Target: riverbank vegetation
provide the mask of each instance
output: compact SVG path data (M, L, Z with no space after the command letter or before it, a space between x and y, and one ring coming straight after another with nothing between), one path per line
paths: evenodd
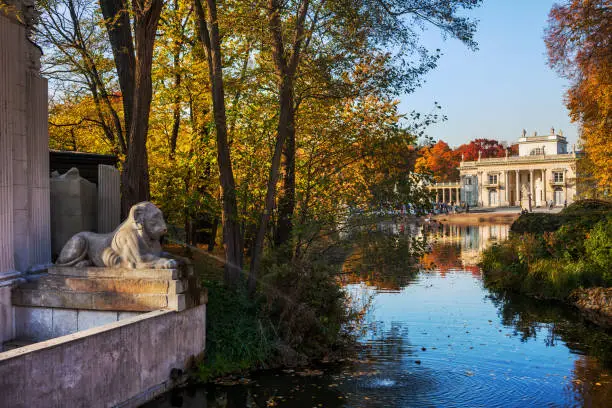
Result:
M558 214L523 214L511 227L511 235L508 240L487 249L482 253L481 264L487 285L496 288L508 289L537 297L569 301L571 293L578 288L607 287L612 286L612 203L608 201L592 200L582 200L569 206Z

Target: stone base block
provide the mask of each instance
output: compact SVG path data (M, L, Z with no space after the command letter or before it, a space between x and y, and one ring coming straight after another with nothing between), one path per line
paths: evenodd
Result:
M187 284L187 280L173 280L130 278L98 278L76 277L60 275L46 275L20 286L21 289L33 289L59 291L88 292L106 292L129 293L143 294L147 293L156 294L176 294L185 292Z
M138 269L116 268L84 267L86 268L63 267L53 266L48 269L49 275L57 275L69 277L98 278L119 279L117 278L138 279L167 280L175 280L183 277L188 274L188 270L174 269Z
M14 306L24 306L71 309L122 311L134 311L143 312L161 309L169 309L179 311L186 308L185 294L143 294L108 292L97 292L93 293L51 290L45 289L24 289L20 288L13 291L12 302Z
M133 312L97 311L88 310L66 309L35 307L27 307L15 306L16 329L15 337L18 342L36 342L71 334L84 330L136 316L143 313Z

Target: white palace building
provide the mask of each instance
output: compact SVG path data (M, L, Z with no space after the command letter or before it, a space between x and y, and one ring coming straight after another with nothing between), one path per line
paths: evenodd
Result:
M566 137L552 129L550 134L527 136L525 131L518 141L519 155L496 158L480 158L476 161L462 161L459 166L460 178L459 183L439 183L430 187L436 194L436 201L451 202L463 202L472 206L485 207L518 206L523 208L536 207L544 207L552 202L554 206L562 206L571 204L576 199L576 169L577 155L574 149L568 153Z

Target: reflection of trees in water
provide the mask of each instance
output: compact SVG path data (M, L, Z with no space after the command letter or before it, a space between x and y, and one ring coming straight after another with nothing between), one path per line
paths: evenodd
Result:
M503 324L514 329L514 333L524 341L530 338L535 338L538 334L543 332L546 337L544 342L549 346L554 346L561 339L571 350L580 354L586 354L596 357L607 369L612 368L612 334L607 332L584 319L579 312L575 309L557 302L552 302L536 299L505 291L494 291L490 289L491 293L490 298L498 309Z
M410 283L414 278L418 269L418 261L427 249L426 237L421 234L420 227L416 224L386 222L364 226L355 230L352 236L352 251L345 261L343 267L344 283L364 282L369 285L382 289L393 290L399 290Z
M413 348L408 339L408 328L397 322L392 322L391 327L387 327L381 322L371 322L369 329L369 334L366 343L367 347L364 350L364 357L369 358L375 357L378 360L389 360L397 363L398 356L405 356L413 354Z
M612 387L610 383L611 379L606 375L602 375L602 369L599 360L590 356L583 355L574 361L573 380L566 385L565 390L568 400L572 400L572 403L577 406L592 407L601 407L610 406L612 399Z
M461 246L457 244L445 244L437 243L433 245L428 253L424 254L421 260L423 268L430 270L437 269L443 277L450 269L464 269L461 260Z

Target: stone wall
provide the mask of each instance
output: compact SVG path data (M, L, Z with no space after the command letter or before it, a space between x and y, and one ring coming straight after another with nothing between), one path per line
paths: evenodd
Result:
M50 238L48 129L47 124L47 81L40 76L40 49L27 39L27 28L13 17L0 13L0 288L11 286L18 280L22 272L44 268L51 262ZM0 344L13 326L12 312L5 310L7 290L0 290L0 322L3 326L0 332Z
M187 369L195 357L203 352L205 345L205 326L206 304L179 312L171 311L155 311L76 333L23 347L0 354L0 408L39 407L107 407L111 406L136 407L167 390L173 385L170 376L172 369Z

